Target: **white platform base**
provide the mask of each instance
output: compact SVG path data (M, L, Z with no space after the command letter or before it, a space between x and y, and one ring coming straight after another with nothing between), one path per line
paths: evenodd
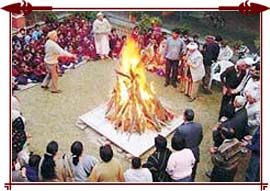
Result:
M86 125L99 133L104 136L116 145L132 155L138 157L154 146L154 138L159 134L166 137L173 131L182 123L182 119L176 118L172 121L170 123L167 127L162 129L162 131L158 133L152 130L146 130L145 134L140 135L136 133L131 134L125 133L115 130L111 122L104 118L105 115L106 107L104 104L99 106L91 111L79 117L79 120L83 121Z

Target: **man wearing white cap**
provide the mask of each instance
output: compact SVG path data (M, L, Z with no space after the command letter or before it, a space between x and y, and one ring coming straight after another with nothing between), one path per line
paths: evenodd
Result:
M58 93L62 92L58 89L58 60L59 56L64 56L76 58L76 56L64 50L56 43L58 38L57 34L58 33L54 30L47 34L48 39L45 45L45 56L44 61L46 65L47 73L47 74L42 83L41 87L45 89L47 89L50 82L51 81L52 81L51 86L51 92L54 93Z
M257 129L260 125L260 92L258 91L253 90L246 92L247 99L247 103L245 107L246 107L248 118L248 132L250 135L254 135Z
M96 51L98 55L99 55L101 59L107 58L110 50L109 43L109 36L108 36L111 30L111 25L106 18L105 19L103 13L99 12L97 15L97 19L95 20L93 24L93 28L92 32L94 33L95 43Z
M255 90L256 91L260 92L260 64L258 63L254 66L250 68L248 73L244 79L243 79L241 83L237 88L232 90L232 93L235 94L239 93L244 96L246 96L246 92Z
M234 128L235 132L235 137L239 140L241 140L246 134L246 129L248 120L247 111L245 107L246 102L246 98L242 96L236 96L233 102L233 105L235 109L235 113L233 117L227 121L223 123L223 126L229 128Z
M238 61L235 66L232 66L226 69L221 75L222 92L223 94L220 112L219 119L224 115L225 109L229 103L231 105L236 95L232 90L236 89L240 84L247 74L247 70L250 66L251 63L246 62L246 60L242 59Z
M188 51L187 54L186 59L187 57L187 61L186 63L190 72L192 81L191 90L191 92L187 92L188 96L190 96L190 101L194 101L196 99L199 86L200 83L202 79L205 75L205 70L203 62L203 58L202 54L198 51L198 45L194 42L190 42L187 46ZM188 89L187 87L186 90Z

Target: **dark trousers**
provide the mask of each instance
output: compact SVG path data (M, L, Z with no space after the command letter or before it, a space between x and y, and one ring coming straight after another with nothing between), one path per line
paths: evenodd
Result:
M251 158L250 159L248 168L246 172L246 182L259 182L260 180L260 156L255 154L252 154Z
M173 85L175 84L176 86L177 78L178 70L179 60L173 60L167 59L166 66L166 83L169 84L170 84L170 81Z
M194 183L196 174L197 166L199 162L195 162L195 163L192 169L192 175L191 173L192 183L193 181Z
M234 177L237 171L237 168L231 170L227 170L223 168L219 167L215 165L212 172L211 178L211 182L232 182L234 181Z
M211 65L205 65L205 75L203 79L203 86L205 89L209 89L209 85L211 77Z
M221 103L221 106L219 114L219 119L223 116L224 116L226 112L226 108L229 104L233 104L234 98L238 95L223 95Z

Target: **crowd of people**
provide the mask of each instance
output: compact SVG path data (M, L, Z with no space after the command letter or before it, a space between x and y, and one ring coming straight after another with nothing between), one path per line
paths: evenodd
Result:
M192 109L186 109L183 114L183 123L179 125L171 140L172 149L168 149L166 137L159 135L154 139L156 149L144 163L139 157L132 158L130 170L123 171L122 165L114 155L112 147L108 144L100 146L99 159L83 152L83 143L79 141L73 142L68 153L62 156L57 156L59 144L55 141L50 141L43 156L27 152L28 136L25 130L25 120L21 114L19 100L13 95L12 100L12 177L14 182L20 181L77 182L188 182L195 181L197 168L200 161L200 145L203 139L203 125L194 121L195 114ZM42 88L48 89L48 83L52 80L51 93L60 93L57 84L58 70L63 71L68 67L76 65L83 59L106 59L110 57L116 59L120 57L122 48L126 42L127 36L119 37L116 31L102 13L98 13L93 25L78 17L69 17L64 22L56 23L48 23L41 29L39 25L27 31L21 29L17 35L13 37L13 55L12 73L18 84L26 84L30 81L42 82ZM213 163L213 169L206 173L212 182L232 182L237 172L241 159L251 153L245 176L245 181L258 182L260 178L260 82L260 63L255 63L248 58L237 60L235 65L227 68L221 73L220 77L222 88L222 97L218 121L213 130L213 144L208 151ZM221 60L228 61L233 53L221 36L206 36L204 45L198 42L197 34L191 40L186 32L181 33L178 29L173 29L171 37L162 32L159 26L154 24L144 35L136 25L132 31L130 36L136 41L141 49L142 59L147 70L156 72L160 75L165 75L165 87L171 85L176 88L179 82L180 91L190 98L190 102L196 100L201 81L204 94L212 94L209 85L211 77L211 68L213 63Z
M202 124L194 121L195 115L193 109L186 109L183 114L183 123L178 126L171 140L171 150L167 144L167 138L157 134L154 140L156 150L148 156L147 160L143 162L140 157L133 157L131 161L130 168L124 171L121 162L114 156L114 152L110 144L106 143L99 148L99 159L84 152L84 147L82 142L76 141L71 144L69 151L62 155L58 154L59 144L55 141L50 141L43 156L28 152L28 136L25 130L25 120L19 111L20 105L19 99L13 96L12 99L13 104L12 113L12 180L15 182L194 182L196 177L197 168L200 161L200 145L203 139L203 128ZM260 122L258 106L258 95L253 93L246 93L247 98L240 95L236 96L232 105L228 106L224 115L213 129L213 145L209 149L209 154L213 162L213 169L209 172L205 172L212 182L233 182L239 166L240 161L250 153L251 155L245 175L245 181L252 182L258 182L260 179Z
M70 57L66 54L59 54L54 61L58 63L59 77L68 69L74 68L83 60L94 60L110 58L116 59L120 58L121 51L127 39L127 35L119 36L118 31L112 27L110 23L101 12L97 14L97 18L94 22L90 22L81 18L80 16L70 16L61 21L47 22L43 25L36 24L34 27L25 29L21 28L16 35L13 36L12 43L12 71L14 90L18 89L18 85L26 85L30 83L42 82L49 70L46 61L46 43L49 37L48 33L54 30L57 32L57 39L54 40L62 49L76 56L77 57ZM167 50L167 42L175 42L169 38L169 34L162 32L161 27L154 22L147 32L141 32L138 26L134 27L130 35L133 39L137 41L141 50L142 60L145 64L147 71L155 72L160 76L166 76L166 85L170 82L176 88L176 82L182 81L181 88L188 96L190 94L191 86L183 82L183 81L190 82L191 77L188 68L195 68L183 64L178 69L179 62L186 63L186 57L182 56L187 54L186 47L191 41L198 45L197 49L201 52L205 52L204 56L205 60L204 64L206 68L206 73L209 77L206 66L215 60L228 60L232 55L229 54L233 51L226 45L225 41L220 40L221 50L218 58L217 53L209 57L210 54L213 54L211 50L202 47L198 40L200 36L194 35L192 39L186 30L181 35L179 30L174 30L172 34L181 44L181 60L174 58L170 50ZM209 42L215 50L217 44L209 41L214 41L214 37L206 37L206 44ZM189 86L188 89L183 87ZM172 70L170 74L168 70Z

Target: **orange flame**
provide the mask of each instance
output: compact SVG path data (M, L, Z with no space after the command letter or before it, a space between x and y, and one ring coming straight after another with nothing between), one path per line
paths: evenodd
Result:
M162 125L164 126L165 122L172 119L173 115L161 106L160 102L156 98L153 82L149 84L147 83L145 73L144 64L141 59L140 50L138 46L134 40L128 39L121 53L120 63L118 71L116 71L117 75L117 81L113 93L112 97L108 104L108 109L106 113L106 117L114 123L117 129L122 129L123 131L136 132L142 133L147 128L153 128L160 131Z

